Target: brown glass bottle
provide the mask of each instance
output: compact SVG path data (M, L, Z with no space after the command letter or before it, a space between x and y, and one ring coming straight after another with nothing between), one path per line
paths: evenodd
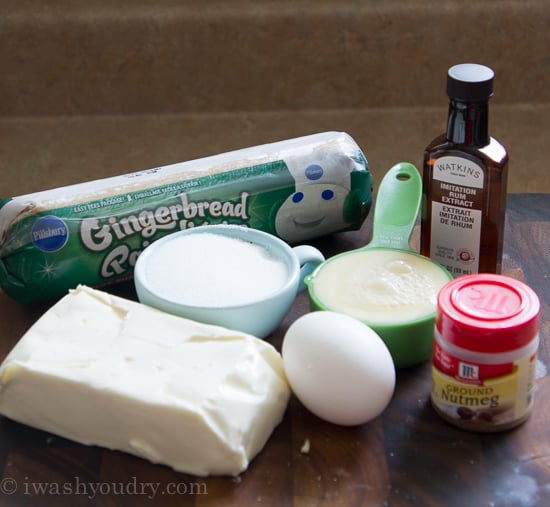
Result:
M423 190L421 232L421 253L441 263L455 276L477 273L500 273L501 267L506 199L508 156L505 148L488 134L488 102L493 92L493 71L487 67L475 64L462 64L449 68L447 83L447 92L450 98L447 132L433 140L425 149L423 169Z

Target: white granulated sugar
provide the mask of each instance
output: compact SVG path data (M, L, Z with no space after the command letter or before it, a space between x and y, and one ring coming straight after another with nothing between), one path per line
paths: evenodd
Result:
M179 237L167 242L155 252L148 266L147 279L157 292L165 298L179 303L196 306L211 307L231 306L249 303L263 298L278 291L288 279L288 271L284 261L277 259L264 247L240 239L212 233L201 233Z

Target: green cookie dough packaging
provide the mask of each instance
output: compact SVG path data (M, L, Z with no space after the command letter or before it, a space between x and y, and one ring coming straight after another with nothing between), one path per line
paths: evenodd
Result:
M58 298L79 284L98 287L132 278L135 261L143 249L163 235L196 226L223 223L244 225L271 233L292 244L331 233L360 228L371 207L372 180L364 154L348 133L325 132L239 150L176 164L39 192L0 201L0 287L12 298L22 303ZM180 269L193 269L192 265Z

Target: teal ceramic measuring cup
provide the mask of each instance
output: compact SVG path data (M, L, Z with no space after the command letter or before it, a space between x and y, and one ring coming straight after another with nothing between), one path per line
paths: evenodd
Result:
M431 356L437 297L440 288L452 279L452 275L441 265L415 252L410 246L410 240L420 205L422 192L422 183L420 175L414 165L400 162L388 171L381 182L377 194L373 218L373 234L371 242L364 247L334 256L318 266L305 280L308 289L311 309L336 311L350 315L363 321L376 332L386 344L392 356L396 368L408 367L426 360Z
M298 293L306 289L304 278L308 275L325 259L320 251L309 245L300 245L293 247L275 236L262 231L242 226L221 224L200 226L170 234L154 242L141 253L135 266L134 279L137 294L140 302L170 313L200 322L216 325L248 333L260 338L265 338L279 325L290 309ZM175 270L190 270L201 273L201 282L213 295L220 291L222 284L205 264L211 256L205 254L200 262L195 265L186 264L185 248L188 243L185 240L199 235L213 235L230 238L263 248L273 259L277 259L285 268L285 274L280 287L259 296L253 293L245 301L205 304L186 299L182 301L166 291L166 287L155 278L156 266L164 249L177 246L179 252L177 264L159 266L164 270L174 273L174 279L179 279L175 275ZM216 262L221 269L225 269L225 251L215 252ZM256 286L262 287L262 275L258 275ZM235 284L239 283L239 273L235 273ZM181 283L185 285L185 277Z

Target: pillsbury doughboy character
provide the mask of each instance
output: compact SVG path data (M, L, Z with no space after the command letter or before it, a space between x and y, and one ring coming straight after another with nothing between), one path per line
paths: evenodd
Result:
M357 209L364 209L365 215L369 211L364 202L370 203L372 180L369 172L364 170L366 160L355 160L335 151L313 149L308 153L285 161L291 174L295 181L295 192L288 197L280 207L275 218L275 227L277 235L290 243L320 236L327 233L354 227L354 221L363 219L362 213L357 213ZM356 180L352 186L352 178Z

